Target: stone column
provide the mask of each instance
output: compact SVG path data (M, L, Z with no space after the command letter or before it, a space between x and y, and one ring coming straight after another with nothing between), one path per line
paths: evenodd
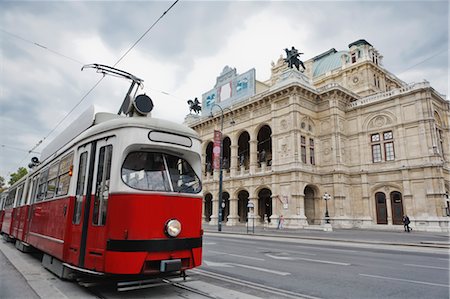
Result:
M308 226L308 224L307 219L305 215L304 196L303 193L298 195L291 195L291 200L288 205L293 205L295 208L295 212L287 217L285 215L285 221L288 220L288 224L290 228L303 228ZM290 206L289 210L292 211L292 209Z
M228 219L227 223L225 224L228 226L233 226L237 225L239 221L238 210L238 199L236 198L230 198L230 214L227 219Z
M238 146L236 145L231 145L230 168L230 174L231 178L235 177L237 175L238 163Z
M250 159L249 163L250 167L250 174L254 174L258 165L257 156L257 140L251 140L249 141L250 147L249 146L250 155Z

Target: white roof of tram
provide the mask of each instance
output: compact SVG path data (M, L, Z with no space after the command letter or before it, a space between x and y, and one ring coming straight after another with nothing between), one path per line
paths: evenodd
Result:
M43 149L41 155L41 161L44 161L64 146L81 134L91 128L91 129L86 137L105 131L126 127L140 127L155 130L174 133L197 139L199 140L198 134L192 129L184 125L176 123L166 120L149 117L141 116L130 117L118 115L113 113L97 112L95 106L91 106L84 112L71 124Z

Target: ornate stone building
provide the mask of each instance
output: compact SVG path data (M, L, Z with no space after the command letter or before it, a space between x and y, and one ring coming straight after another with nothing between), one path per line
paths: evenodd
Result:
M202 116L188 115L185 122L200 134L203 142L202 159L205 166L203 180L204 208L204 222L218 224L219 170L213 168L214 130L223 130L223 225L245 225L248 217L248 202L254 203L255 224L276 227L279 217L283 215L285 228L307 228L323 224L326 207L333 227L353 228L403 229L402 216L407 213L414 229L428 231L449 231L450 149L449 138L450 104L426 81L407 85L383 67L381 54L367 41L359 40L350 44L348 50L340 51L332 49L304 62L306 69L303 73L289 68L283 58L272 64L271 78L265 82L256 81L254 69L240 76L235 69L225 67L214 88L203 95ZM332 196L327 202L323 198L325 192Z

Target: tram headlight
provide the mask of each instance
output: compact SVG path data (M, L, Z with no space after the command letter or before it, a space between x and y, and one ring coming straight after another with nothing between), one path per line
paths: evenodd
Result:
M166 224L166 225L165 229L168 236L173 237L177 237L181 231L181 224L178 220L174 219L170 219Z

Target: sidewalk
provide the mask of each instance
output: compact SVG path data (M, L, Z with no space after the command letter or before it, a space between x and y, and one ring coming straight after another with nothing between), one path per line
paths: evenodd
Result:
M255 226L253 234L252 227L249 227L249 233L246 226L230 226L222 225L222 230L220 233L224 234L257 235L261 236L282 237L318 240L337 241L344 242L381 244L418 246L425 247L450 248L450 241L448 233L430 232L419 232L413 231L409 233L402 231L390 231L359 229L337 229L333 228L333 231L326 231L314 229L283 229L265 228L261 226ZM218 233L218 225L203 224L204 233Z

